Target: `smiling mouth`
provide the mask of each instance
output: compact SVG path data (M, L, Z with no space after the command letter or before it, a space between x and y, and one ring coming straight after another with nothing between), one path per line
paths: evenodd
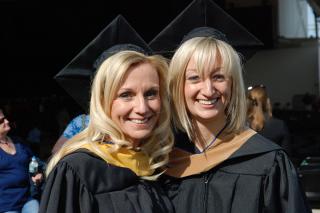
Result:
M150 119L151 117L147 118L141 119L129 119L130 121L136 124L143 124L147 123Z
M201 104L205 105L209 105L216 104L218 102L219 98L215 98L213 99L208 100L202 99L197 99L197 101Z

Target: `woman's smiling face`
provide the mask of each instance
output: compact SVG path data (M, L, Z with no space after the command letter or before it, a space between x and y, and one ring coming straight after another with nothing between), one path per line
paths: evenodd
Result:
M115 98L112 103L111 110L111 118L120 128L126 136L128 140L137 145L138 145L141 140L149 136L153 130L159 118L161 107L159 77L156 69L148 63L141 63L130 68L124 78L124 80L117 93Z
M221 60L219 54L217 54L217 58L214 63L209 63L205 67L205 71L201 73L197 68L195 58L191 57L186 69L185 75L184 94L187 107L188 111L193 119L200 122L206 122L214 120L225 117L225 110L230 99L231 95L231 81L229 77L225 75L222 69L221 64Z

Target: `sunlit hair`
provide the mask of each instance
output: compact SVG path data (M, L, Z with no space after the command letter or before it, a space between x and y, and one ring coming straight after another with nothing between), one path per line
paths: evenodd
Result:
M248 109L247 113L248 117L248 120L250 127L256 131L259 131L263 129L266 119L272 117L272 109L269 97L268 97L266 88L263 86L258 85L260 86L255 86L251 88L248 92L247 99L248 103Z
M161 110L157 124L149 137L144 140L141 145L141 151L145 152L150 158L150 164L152 169L156 169L162 171L152 176L141 177L145 179L155 180L163 170L161 169L168 161L168 155L172 148L173 142L173 136L170 127L170 114L168 96L166 85L166 79L168 67L167 61L162 57L157 55L149 56L133 51L122 51L105 60L98 69L93 81L91 93L90 108L90 119L88 127L70 140L53 156L48 165L47 176L61 158L85 146L89 145L90 151L103 158L107 158L97 145L100 141L113 141L115 153L121 147L126 147L132 150L132 144L128 141L118 125L111 119L111 108L112 104L128 70L134 66L143 63L149 63L156 69L159 76L161 105Z
M236 51L228 44L222 41L209 37L197 37L186 41L177 49L171 61L169 68L169 74L168 78L169 84L169 91L171 95L173 110L173 120L177 128L181 129L187 133L190 139L194 138L195 130L192 124L192 120L188 114L188 110L185 102L184 93L185 75L187 66L190 59L194 57L197 69L202 76L206 69L207 65L216 63L218 57L220 57L222 71L231 81L232 88L231 97L227 105L225 113L226 114L227 122L226 132L239 132L244 128L246 120L246 100L245 91L242 74L242 67L240 58Z

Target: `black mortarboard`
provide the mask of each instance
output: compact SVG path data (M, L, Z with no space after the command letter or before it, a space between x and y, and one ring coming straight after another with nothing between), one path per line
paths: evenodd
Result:
M181 44L188 40L192 38L199 37L213 37L217 39L221 40L225 42L230 43L227 38L226 35L221 32L220 31L210 27L197 27L192 30L186 35L185 35L180 43Z
M136 51L144 54L147 55L151 53L150 49L148 50L146 50L136 45L129 43L126 43L122 44L118 44L111 47L104 51L96 60L93 65L93 67L95 70L99 68L99 67L103 62L105 60L114 54L121 51L128 50Z
M186 40L185 36L193 29L198 28L197 30L193 32L193 37L202 35L206 37L206 33L213 33L206 30L210 29L215 30L217 35L221 36L223 37L216 37L221 40L228 41L236 50L242 54L245 60L248 60L257 50L257 49L263 45L257 38L250 33L234 19L213 2L209 0L194 0L163 30L149 43L150 47L157 53L162 54L170 58L180 44L182 40ZM202 32L199 33L200 27L210 27L208 28L201 28ZM189 33L189 39L191 37Z
M122 15L118 15L111 23L98 34L98 36L94 39L67 65L54 77L63 88L86 110L89 102L90 86L91 78L100 64L108 57L114 53L123 50L133 50L147 54L151 52L151 50L147 43L145 42L131 26Z

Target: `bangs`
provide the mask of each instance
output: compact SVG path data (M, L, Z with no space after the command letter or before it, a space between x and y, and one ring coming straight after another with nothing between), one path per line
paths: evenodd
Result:
M227 48L225 48L223 43L217 40L216 39L213 43L211 38L207 38L209 39L202 40L202 42L198 43L193 54L193 56L196 62L196 67L201 76L204 76L204 73L208 71L208 67L212 67L214 64L214 68L220 67L222 73L229 77L231 76L231 58L230 53Z

